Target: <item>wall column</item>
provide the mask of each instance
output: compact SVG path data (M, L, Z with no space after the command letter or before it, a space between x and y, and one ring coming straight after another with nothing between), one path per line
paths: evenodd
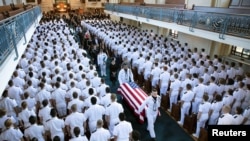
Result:
M230 3L230 0L215 0L215 4L214 7L223 7L228 8Z
M165 0L156 0L156 4L165 4Z

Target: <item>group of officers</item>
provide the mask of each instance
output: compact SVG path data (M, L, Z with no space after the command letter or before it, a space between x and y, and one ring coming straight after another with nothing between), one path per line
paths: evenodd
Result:
M87 56L87 52L80 48L78 44L70 33L69 28L63 19L50 19L43 17L47 20L41 20L39 25L36 29L27 47L27 48L15 70L0 100L0 140L18 141L23 140L42 141L46 140L61 141L67 140L74 141L104 141L113 140L118 141L139 140L141 134L137 131L133 130L131 123L127 121L122 105L117 102L116 94L112 94L109 87L103 78L99 77L95 67Z
M118 78L120 84L133 81L139 84L146 92L150 94L152 90L156 90L160 98L167 96L170 103L168 111L171 112L173 104L180 104L181 119L177 122L182 126L186 115L196 114L198 119L197 124L196 131L193 135L199 138L200 127L204 128L206 124L250 124L250 76L249 72L245 72L241 63L237 66L235 62L224 61L216 55L211 57L206 53L205 49L198 50L198 48L191 49L186 42L183 46L179 41L176 42L172 39L164 38L163 35L156 35L153 31L143 30L136 27L119 22L108 20L87 19L81 23L85 27L99 38L103 40L108 50L112 53L114 57L121 58L125 64L119 73ZM148 129L153 140L156 136L153 132L155 120L148 120ZM147 119L155 119L154 114L148 114ZM152 100L146 104L152 111Z

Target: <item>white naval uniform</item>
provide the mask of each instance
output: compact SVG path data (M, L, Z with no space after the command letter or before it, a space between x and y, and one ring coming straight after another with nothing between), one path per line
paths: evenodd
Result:
M152 95L146 98L146 99L139 108L139 113L143 111L142 110L146 107L144 106L147 106L146 111L147 121L148 123L147 130L149 130L151 138L155 138L156 137L154 129L154 124L156 120L157 116L159 113L159 108L161 104L161 97L159 96L157 96L155 100Z
M172 105L173 103L176 104L177 102L178 97L180 88L181 87L181 83L179 79L175 79L175 80L171 82L170 87L170 92L171 90L170 96L169 100L170 98L170 111L172 109Z
M120 85L124 83L133 82L134 80L132 71L128 68L126 72L124 69L122 69L120 70L118 76L118 78Z
M221 101L215 101L211 104L211 108L210 108L212 112L209 118L209 120L208 124L211 125L216 125L217 122L220 115L220 112L223 106L223 102Z
M114 128L114 136L117 136L117 141L129 141L129 134L132 133L133 129L131 123L127 121L122 121L118 123Z
M191 102L194 96L194 95L193 91L189 90L189 91L184 92L183 96L181 97L181 101L182 101L184 102L181 108L181 117L180 124L183 125L186 113L188 116L189 114L189 110L191 106Z
M87 137L85 135L83 136L78 135L80 136L69 139L69 141L88 141Z
M14 127L10 127L10 128L1 133L0 138L1 141L20 141L23 137L23 133L18 129L14 129Z
M63 128L65 128L65 125L63 120L56 117L54 117L52 118L46 122L45 129L46 131L50 131L51 135L51 136L52 141L55 136L59 136L62 141L64 140L64 135Z
M101 76L106 76L106 63L108 56L107 58L107 54L103 52L103 53L98 54L97 58L97 62L100 68L101 72Z
M120 119L119 121L119 114L123 112L124 112L124 110L121 104L116 102L112 102L111 104L107 106L105 113L105 115L109 116L109 120L110 119L108 127L109 127L109 130L112 136L113 136L113 132L115 124L119 123Z
M231 114L227 113L225 114L223 114L219 117L217 125L232 125L233 123L233 116Z
M80 129L80 135L84 135L84 130L83 126L85 121L86 121L86 118L83 113L75 112L72 113L66 117L65 121L65 125L70 127L71 131L70 130L71 136L75 137L74 131L73 133L75 127L79 127Z
M192 103L192 111L193 113L197 113L198 111L199 105L202 101L203 97L206 87L204 84L199 84L195 87L194 87L193 91L195 95L194 100Z
M243 115L239 114L235 114L234 116L233 114L233 125L241 125L244 119Z
M108 141L111 137L111 136L110 132L106 129L102 128L98 128L96 131L92 132L91 136L90 137L90 141Z
M88 118L88 124L91 134L95 129L96 131L96 126L97 126L96 124L99 119L103 119L102 118L105 113L105 111L104 107L97 104L90 106L85 112L85 116L87 120Z
M243 124L246 125L250 125L250 106L249 106L244 110L243 114L244 118L247 118L247 121Z
M197 120L197 122L196 133L195 133L198 138L200 133L200 128L203 127L204 129L205 125L205 124L209 117L209 112L211 105L211 103L209 102L204 102L200 104L199 107L199 111L198 109L199 114L201 114L200 118Z
M166 95L167 90L168 88L170 77L170 76L169 72L165 71L164 72L160 74L160 94L162 95Z
M25 128L24 135L25 137L31 140L31 139L35 137L39 140L37 141L45 141L45 140L43 136L45 133L44 126L35 124L34 124L30 126L26 129Z

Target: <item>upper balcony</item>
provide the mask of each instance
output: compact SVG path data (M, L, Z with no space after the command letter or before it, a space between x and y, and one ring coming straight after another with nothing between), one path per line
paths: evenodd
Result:
M250 10L234 11L224 8L217 8L211 8L214 10L191 10L183 8L175 7L170 8L168 7L160 7L140 5L130 5L105 3L105 13L112 14L121 17L127 18L133 20L171 29L172 29L189 34L202 37L220 42L223 42L227 44L236 45L249 49L250 49L249 42L250 44Z

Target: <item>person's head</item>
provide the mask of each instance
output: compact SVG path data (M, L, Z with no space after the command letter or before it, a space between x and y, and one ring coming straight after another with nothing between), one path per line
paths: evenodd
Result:
M156 89L154 88L153 87L151 94L153 97L157 97L158 93Z
M207 94L206 93L203 95L203 99L205 102L208 101L209 98Z
M0 110L0 118L4 116L5 114L6 116L6 110L2 108Z
M27 107L27 102L25 101L24 100L21 104L22 109L26 109Z
M100 118L97 122L97 128L102 128L104 124L103 125L103 120L101 119Z
M45 98L42 102L43 107L46 107L48 104L48 100L46 99Z
M110 93L110 87L106 87L105 91L107 92L105 93Z
M141 135L139 131L135 130L133 130L132 133L131 137L132 135L132 141L139 141L141 137Z
M29 123L32 125L36 123L37 122L37 118L35 116L31 115L29 118Z
M55 108L52 108L50 112L51 117L56 117L57 116L57 112Z
M78 98L78 93L77 92L73 92L73 97L74 99Z
M92 96L94 97L91 97L90 101L91 99L91 104L95 105L97 101L96 97Z
M4 124L7 129L11 127L13 123L12 124L12 120L9 118L5 120Z
M71 107L71 111L74 112L78 111L77 110L77 105L75 104L74 103Z
M231 109L231 107L226 105L224 107L223 105L222 112L223 114L228 113L230 113Z
M188 90L191 90L192 88L191 84L188 83L186 86L187 91Z
M77 125L73 130L74 133L77 138L80 134L80 129Z
M119 114L119 117L120 121L124 121L125 119L125 114L123 112Z
M89 91L89 95L93 95L94 93L94 89L93 88L89 88L88 93Z
M55 136L53 139L53 141L61 141L59 136Z
M236 114L242 114L243 113L243 109L239 106L237 107L236 108L236 112L235 110Z
M123 68L126 72L128 68L128 64L126 63L123 64Z
M116 101L116 97L117 99L116 94L111 94L111 100L112 102Z

